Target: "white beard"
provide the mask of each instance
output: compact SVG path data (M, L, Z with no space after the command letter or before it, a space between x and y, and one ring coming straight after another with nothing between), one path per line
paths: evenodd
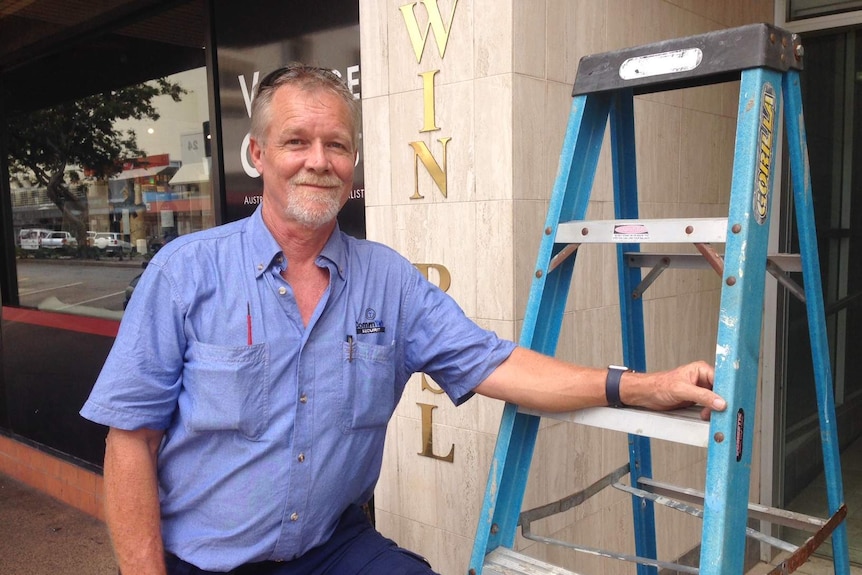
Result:
M304 227L315 228L328 224L335 219L343 204L343 196L341 187L333 188L325 192L310 192L299 185L304 181L296 177L290 184L286 199L284 212L287 217L297 222ZM329 181L330 186L336 181ZM337 181L340 187L341 182Z

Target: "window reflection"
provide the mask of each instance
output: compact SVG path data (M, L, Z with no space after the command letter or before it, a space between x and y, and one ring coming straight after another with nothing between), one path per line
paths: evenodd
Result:
M13 123L11 150L32 150L24 159L10 153L10 178L16 246L19 303L23 307L119 319L143 267L156 251L177 236L215 226L210 172L208 115L205 67L201 67L148 83L149 91L131 91L132 97L151 95L147 102L137 102L138 112L116 115L107 126L97 114L111 115L89 99L32 112L12 120L19 123L19 137L36 134L37 143L21 141L16 149ZM92 129L83 135L61 124L69 110L92 109ZM52 141L54 137L82 139L73 143ZM57 157L56 149L68 150L67 157ZM111 165L97 164L109 155ZM46 122L41 131L34 127ZM172 86L171 91L159 87Z

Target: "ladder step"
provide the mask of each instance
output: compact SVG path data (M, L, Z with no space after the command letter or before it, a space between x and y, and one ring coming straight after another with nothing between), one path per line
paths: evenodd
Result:
M742 69L763 67L781 71L792 69L802 70L800 40L796 35L767 24L752 24L732 29L721 30L583 57L580 61L572 95L602 92L630 88L635 95L717 83L737 79Z
M499 547L486 556L483 568L483 575L579 575L576 573L527 556L505 547Z
M582 220L563 222L559 224L555 239L556 243L577 244L590 243L615 243L619 244L636 243L725 243L728 218L719 218L656 219L618 220Z
M700 419L700 408L694 407L665 412L655 412L632 408L621 409L606 407L594 407L571 412L551 413L529 410L525 408L519 408L519 412L551 419L570 422L683 444L701 447L708 447L709 435L709 422Z

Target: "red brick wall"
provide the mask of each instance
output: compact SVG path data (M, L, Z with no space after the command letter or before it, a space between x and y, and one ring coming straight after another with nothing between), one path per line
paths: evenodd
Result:
M103 495L103 477L98 474L33 448L4 436L0 436L0 472L43 492L100 520L104 520Z

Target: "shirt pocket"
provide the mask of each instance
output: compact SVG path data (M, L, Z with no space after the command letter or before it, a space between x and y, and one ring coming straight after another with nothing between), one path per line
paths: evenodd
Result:
M187 412L183 414L186 427L190 432L236 431L251 439L256 439L261 436L269 416L269 365L266 344L237 347L221 346L194 342L188 347L187 360L183 375L183 385L185 389Z
M342 420L345 432L367 429L378 429L387 425L395 407L394 350L392 346L377 345L359 342L354 339L343 344L344 359L343 364L342 391L340 395L343 401L342 408L343 415Z

